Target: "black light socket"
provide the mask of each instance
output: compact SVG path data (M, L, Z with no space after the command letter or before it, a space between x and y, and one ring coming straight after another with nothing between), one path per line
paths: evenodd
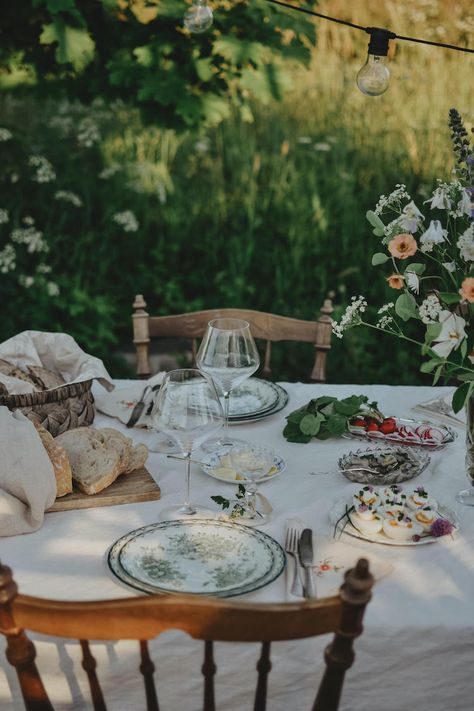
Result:
M386 29L373 27L366 28L366 32L370 34L370 39L368 47L368 53L372 55L383 56L388 56L389 40L396 38L396 34Z

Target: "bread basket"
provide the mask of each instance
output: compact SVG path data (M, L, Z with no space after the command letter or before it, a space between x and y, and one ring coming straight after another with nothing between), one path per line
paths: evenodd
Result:
M54 437L72 428L89 425L93 422L95 413L93 396L91 390L93 379L69 384L52 389L21 394L15 394L0 396L0 406L5 406L10 410L19 410L31 420L44 426Z

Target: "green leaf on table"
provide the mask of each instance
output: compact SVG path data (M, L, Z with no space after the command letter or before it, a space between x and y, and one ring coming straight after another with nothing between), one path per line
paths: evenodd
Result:
M384 253L378 252L374 254L373 254L371 262L372 266L382 265L383 264L390 260L389 256Z
M407 321L411 318L418 318L418 312L416 300L411 294L407 293L402 293L397 299L395 303L395 310L397 314L402 320Z
M406 272L413 272L416 274L420 275L424 273L426 269L426 265L422 263L411 263L406 266L405 271Z
M429 373L433 371L440 363L440 358L433 358L428 361L421 364L420 368L420 372L425 373Z
M309 443L312 439L311 435L304 435L301 431L299 427L291 423L288 423L283 430L283 434L287 441L297 443Z
M228 508L230 504L229 500L221 496L212 496L210 497L213 501L224 509Z
M465 382L455 390L452 400L452 406L454 413L459 412L463 407L466 401L474 389L474 385L471 383Z
M325 417L318 413L318 415L306 414L302 419L299 426L302 433L305 435L315 436L319 431L321 424Z
M450 305L461 302L461 295L455 292L439 292L438 295L439 299L445 303L445 304Z
M333 414L328 417L326 424L328 430L332 435L336 436L340 436L346 431L347 427L347 418L341 415L337 414Z
M290 413L286 418L288 423L300 426L299 425L300 422L307 413L307 407L305 406Z
M312 399L308 405L312 408L316 408L320 409L323 406L334 402L337 401L337 397L327 396L320 396L320 397Z
M334 408L335 412L339 414L344 415L349 418L355 415L360 410L362 403L367 403L368 399L366 396L358 396L354 395L347 398L341 400L334 403Z

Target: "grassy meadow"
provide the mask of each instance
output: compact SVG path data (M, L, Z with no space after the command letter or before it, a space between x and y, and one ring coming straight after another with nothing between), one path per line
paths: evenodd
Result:
M113 354L130 344L130 312L134 293L143 293L152 312L158 314L219 305L257 308L302 318L315 318L324 298L330 293L339 314L352 294L364 294L376 307L389 295L381 271L369 266L376 243L364 215L384 195L403 182L419 206L432 190L437 178L448 179L452 165L447 119L450 106L459 109L468 127L474 125L473 55L400 42L391 51L391 84L386 94L377 98L364 97L355 86L355 74L365 61L368 35L317 20L318 40L310 68L286 67L286 90L283 101L261 104L256 96L246 121L236 114L217 128L198 136L179 135L142 124L138 113L120 104L106 106L98 99L91 108L53 100L39 105L26 95L4 91L0 98L0 125L10 131L14 138L1 144L6 156L0 169L3 194L0 207L8 212L9 222L0 225L0 250L13 227L20 228L29 216L47 244L43 254L28 252L12 272L1 274L0 291L4 311L0 332L1 341L24 328L63 329L73 334L83 347L106 359L113 375L124 375L125 367ZM387 27L401 34L473 46L474 11L468 0L381 0L377 3L324 0L317 9L360 24ZM334 382L430 382L418 373L419 356L403 344L358 329L333 345L328 376ZM277 378L306 379L313 355L307 349L280 347L274 374ZM26 181L30 155L46 156L56 175L51 181ZM50 272L36 270L45 263Z

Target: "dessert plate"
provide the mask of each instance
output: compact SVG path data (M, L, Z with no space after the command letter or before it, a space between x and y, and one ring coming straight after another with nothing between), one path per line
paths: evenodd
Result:
M214 478L232 484L249 482L249 480L236 472L233 468L230 459L228 447L224 446L212 452L201 457L201 468L205 473ZM256 483L261 483L274 478L284 472L287 466L286 461L281 457L275 454L271 468L266 474L258 479Z
M279 543L261 531L240 524L210 520L178 520L152 524L128 533L113 544L108 555L109 568L123 582L146 593L185 593L229 597L251 592L267 585L280 575L285 565L285 554Z
M232 391L229 401L229 424L240 424L259 419L272 415L281 410L287 404L289 396L286 390L278 384L257 378L250 378L241 385Z

